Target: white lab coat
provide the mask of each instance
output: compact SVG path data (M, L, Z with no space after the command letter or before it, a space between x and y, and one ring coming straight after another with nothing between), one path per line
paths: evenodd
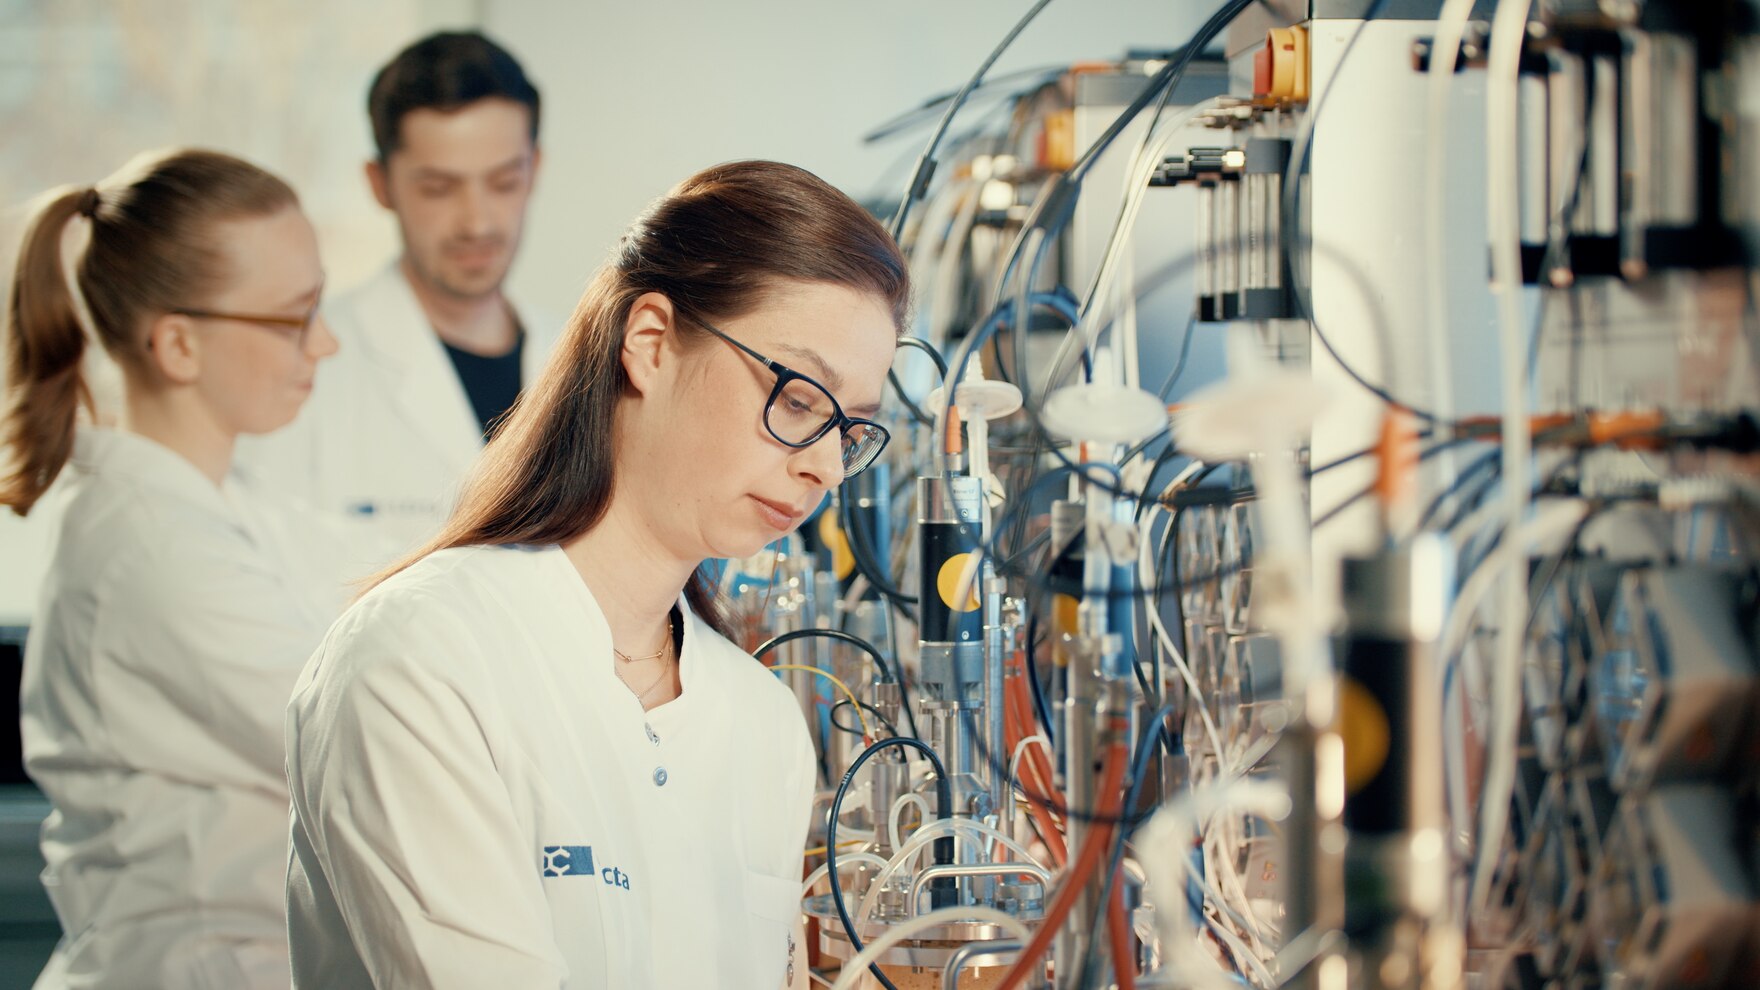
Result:
M334 547L284 508L231 480L219 489L185 459L148 439L125 433L90 428L77 435L59 536L26 649L20 715L26 767L54 807L42 829L43 881L64 929L63 938L37 987L286 988L289 983L283 892L288 801L283 771L282 717L296 677L349 593L319 548Z
M646 713L614 672L610 633L591 594L560 548L474 548L432 554L367 595L338 621L301 679L288 715L288 770L294 806L288 914L296 987L348 989L374 986L772 990L783 982L800 912L799 889L815 779L812 744L794 696L764 667L685 610L680 698Z
M457 373L396 261L375 276L324 305L323 315L341 348L318 369L313 393L292 425L265 437L241 439L238 458L242 468L265 487L290 494L321 510L364 518L396 552L412 549L434 533L449 516L459 489L483 445L482 430ZM537 378L561 331L560 323L523 308L517 313L525 334L522 355L522 387L529 387ZM363 555L363 574L386 562Z

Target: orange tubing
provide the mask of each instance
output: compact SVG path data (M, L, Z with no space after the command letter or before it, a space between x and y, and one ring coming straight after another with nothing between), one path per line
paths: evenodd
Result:
M1029 748L1024 758L1032 762L1044 786L1038 793L1061 805L1062 797L1056 788L1055 778L1047 748ZM1018 723L1021 727L1022 737L1031 734L1030 730L1036 723L1032 703L1028 695L1029 689L1023 676L1014 683L1014 696Z
M1661 410L1631 410L1633 411L1540 414L1529 418L1529 431L1534 440L1570 444L1611 445L1624 449L1646 450L1659 449L1665 445L1660 433L1668 424ZM1491 441L1500 440L1503 422L1496 416L1475 416L1461 419L1456 425L1456 435ZM1556 436L1542 438L1547 432Z
M1124 884L1122 874L1114 877L1113 896L1107 907L1106 919L1118 990L1135 990L1136 966L1136 954L1133 947L1134 933L1128 924L1124 907Z
M1044 763L1044 751L1029 747L1022 759L1020 777L1030 810L1055 866L1062 867L1067 859L1067 850L1060 831L1050 811L1038 798L1052 794L1050 783L1054 778L1048 777L1048 763ZM1005 682L1004 702L1005 720L1010 730L1007 734L1011 756L1013 751L1028 734L1028 724L1022 720L1020 690L1021 684L1016 677Z
M1106 749L1105 768L1098 790L1100 806L1096 809L1101 820L1093 823L1072 866L1068 870L1034 935L998 986L997 990L1014 990L1020 986L1046 951L1103 857L1109 849L1117 825L1104 820L1118 818L1123 798L1122 780L1129 757L1127 746L1121 741L1114 741Z
M1029 804L1038 810L1042 828L1050 828L1055 834L1045 840L1054 853L1055 864L1061 868L1067 860L1067 851L1061 837L1062 827L1057 820L1057 814L1046 803L1062 806L1062 796L1058 789L1049 754L1044 747L1028 747L1023 756L1023 760L1037 778L1036 782L1025 782ZM1012 695L1016 721L1021 739L1030 734L1035 722L1024 681L1017 681Z

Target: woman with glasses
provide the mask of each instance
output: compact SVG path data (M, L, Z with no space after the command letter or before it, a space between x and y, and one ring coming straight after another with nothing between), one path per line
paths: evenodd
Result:
M884 229L844 195L803 170L769 162L742 162L711 168L685 181L636 220L586 291L547 369L487 449L449 524L423 551L391 572L339 620L302 678L288 716L288 768L295 809L288 909L297 986L766 988L807 979L795 958L802 859L816 776L810 737L792 693L732 642L700 567L706 559L748 556L795 529L835 485L874 462L888 438L875 416L909 295L905 264Z
M228 474L235 438L285 426L309 394L316 365L337 346L315 313L323 278L314 233L289 186L260 168L225 154L189 150L146 156L97 186L52 192L29 223L12 282L6 331L4 412L0 422L0 503L20 514L51 506L61 513L58 540L28 637L20 707L26 768L54 806L41 834L45 884L65 933L37 987L286 988L290 981L283 898L288 807L281 729L294 680L345 600L341 580L327 580L312 527ZM121 409L116 426L100 428L84 365L91 336L121 371ZM86 235L70 284L61 249L69 230Z

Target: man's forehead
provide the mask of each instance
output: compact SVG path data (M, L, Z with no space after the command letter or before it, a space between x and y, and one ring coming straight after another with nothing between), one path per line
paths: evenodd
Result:
M460 179L521 169L530 163L532 156L528 150L499 160L466 159L458 155L408 155L403 160L406 171L416 178Z
M388 158L394 164L405 163L412 168L436 169L461 174L480 172L528 162L535 153L528 108L507 100L485 99L453 109L421 108L408 112L399 122L398 144Z

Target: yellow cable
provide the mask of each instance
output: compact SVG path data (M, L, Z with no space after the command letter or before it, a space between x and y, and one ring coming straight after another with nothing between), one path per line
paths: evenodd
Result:
M818 847L814 847L804 850L803 857L809 857L826 854L827 850L826 846L822 845ZM865 844L866 840L852 840L838 843L840 849L857 846Z
M829 672L816 667L796 664L779 664L768 668L773 671L792 670L810 672L826 678L841 690L856 711L866 737L872 739L874 735L863 708L852 691L845 682Z

